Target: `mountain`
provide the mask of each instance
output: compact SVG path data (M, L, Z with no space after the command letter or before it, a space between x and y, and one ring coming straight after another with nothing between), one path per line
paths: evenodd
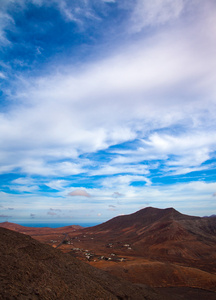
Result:
M122 231L127 233L131 230L134 234L135 230L139 236L140 234L139 230L147 229L151 226L159 222L164 224L168 223L177 222L183 227L188 230L192 229L191 233L200 234L202 230L205 236L207 234L213 235L216 231L216 216L209 219L205 217L204 218L185 215L177 211L173 208L161 209L151 207L147 207L129 215L125 215L116 217L102 224L90 228L94 229L94 232L109 231L115 231L119 232Z
M173 299L200 299L200 296L203 292L203 299L216 299L216 218L188 216L179 212L172 208L162 209L148 207L132 214L116 217L102 224L92 227L79 229L75 230L69 226L69 227L55 231L57 229L41 233L36 231L31 233L31 236L40 241L78 258L97 268L105 270L111 274L134 283L150 285L155 288L172 288L172 294L175 287L178 294L181 288L184 295ZM189 288L193 288L188 297L184 294Z
M141 286L137 286L113 277L105 272L92 267L74 258L69 254L65 254L58 250L37 241L28 236L0 227L0 299L5 300L9 300L16 299L20 300L31 299L52 300L95 299L111 300L114 299L147 299L152 300L161 299L159 295L151 289Z
M147 284L153 287L194 287L212 291L216 291L216 218L204 218L185 215L172 208L160 209L149 207L132 214L123 216L116 217L102 224L89 228L85 228L75 236L70 235L73 246L82 249L88 249L93 255L90 264L107 271L114 275L132 282ZM67 247L62 245L62 250L66 251ZM82 252L77 253L82 259ZM101 260L100 255L106 259ZM120 257L121 263L118 263ZM199 300L199 291L197 296ZM216 297L215 293L212 298Z
M90 228L84 229L84 233L94 235L99 239L106 239L107 242L112 243L112 248L121 248L123 244L129 244L132 251L129 252L154 259L161 259L178 262L181 262L189 260L195 263L201 259L210 261L216 259L216 217L206 218L184 215L172 208L162 209L148 207L129 215L121 216L116 217L102 224ZM214 269L216 272L216 265Z

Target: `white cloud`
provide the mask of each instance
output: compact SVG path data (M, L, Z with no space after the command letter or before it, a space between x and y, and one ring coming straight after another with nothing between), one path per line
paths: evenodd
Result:
M212 214L212 211L216 210L215 197L212 197L216 189L216 183L207 183L200 181L196 182L162 185L164 186L146 186L139 187L127 186L127 182L120 185L119 194L125 192L123 197L116 199L113 198L111 191L115 192L116 188L106 187L95 189L92 193L93 196L87 199L84 196L82 202L72 201L68 201L68 198L54 197L49 196L25 195L27 194L18 195L1 193L1 203L7 205L13 205L14 209L10 213L14 220L21 219L28 219L32 211L41 221L47 219L47 212L50 212L49 215L54 217L58 215L58 219L64 217L64 221L67 222L63 212L71 210L76 219L71 219L68 215L68 220L74 224L75 220L83 220L85 223L87 219L93 222L101 222L101 220L95 218L95 211L100 211L103 215L103 221L110 219L120 213L128 214L134 212L147 205L160 208L173 207L183 213L194 215L207 215ZM108 210L107 206L111 205L110 208L116 208L116 211ZM89 213L89 217L85 216ZM50 209L51 206L55 208Z
M10 187L9 185L10 190L14 190L20 192L26 192L33 193L38 191L39 189L38 182L35 180L31 178L25 178L21 177L23 178L18 178L12 181L11 182Z
M10 190L18 191L19 192L26 192L33 193L39 190L38 186L31 186L15 185L10 185Z
M179 174L185 174L194 171L198 171L208 169L215 166L210 164L202 165L206 161L214 157L216 146L216 137L215 132L212 127L207 133L204 129L197 131L190 130L181 134L177 134L171 131L169 134L159 133L154 133L149 136L148 139L140 139L136 149L132 150L116 150L114 154L118 154L110 163L110 165L126 166L130 163L137 163L134 166L134 174L136 167L139 175L139 171L146 167L146 174L148 174L150 169L157 169L159 166L159 162L154 165L153 163L147 166L140 165L139 162L147 161L162 160L166 166L163 171L166 173ZM108 170L113 168L107 167ZM121 167L119 167L120 171Z
M191 131L188 135L175 136L169 135L161 135L155 134L150 137L150 141L145 142L150 148L146 151L154 155L159 158L161 154L171 158L166 162L167 166L176 169L175 174L183 174L188 172L201 170L209 167L210 166L200 167L203 163L211 158L212 154L216 148L216 137L214 132L195 132Z
M2 72L0 72L0 79L6 79L8 77Z
M145 182L147 186L148 185L151 185L151 181L147 177L135 175L118 175L120 176L109 177L102 180L102 185L103 187L112 189L119 188L125 188L125 189L133 182Z
M69 184L69 181L65 180L53 180L44 184L52 189L59 190L64 190L66 186L70 185Z
M16 179L10 182L13 184L26 185L31 185L35 184L35 180L34 180L31 178L21 177Z
M68 194L70 196L78 196L87 197L91 197L91 195L87 192L84 190L77 189L73 191Z
M10 42L7 38L6 34L5 33L5 29L15 23L14 22L14 21L12 17L6 13L2 11L0 11L0 46L6 46L10 44Z
M198 53L194 55L190 49L179 41L178 37L170 36L167 41L158 39L148 46L139 45L122 54L88 67L86 71L80 74L57 75L36 80L31 83L28 79L28 85L24 87L25 93L20 90L16 96L27 103L31 99L32 106L21 108L15 112L11 112L9 116L2 116L0 134L4 145L9 145L18 148L24 147L27 152L38 146L44 157L51 147L61 152L65 149L72 149L76 152L92 152L107 148L111 145L137 138L137 129L144 134L150 129L174 125L179 122L183 122L191 114L191 122L201 122L198 112L205 108L206 117L216 109L211 102L200 101L199 97L188 99L193 92L193 86L189 87L186 82L193 80L197 81L196 77L205 76L206 70L212 69L212 60L207 59L203 68L204 60ZM173 101L172 89L179 89L183 86L188 92L187 101L181 99L181 106L177 101ZM36 165L46 168L38 160ZM189 70L182 67L186 65L190 65ZM166 106L170 106L167 112ZM207 104L210 111L206 109ZM67 166L62 166L66 170Z
M144 27L149 26L161 25L174 19L174 20L180 17L180 16L183 11L185 2L188 2L184 0L150 0L152 1L144 0L137 0L132 16L133 25L132 30L136 32L137 32L141 31Z
M92 175L111 175L125 173L129 173L142 175L146 174L145 175L149 174L149 171L147 166L145 165L131 165L126 163L124 164L115 164L112 160L111 162L106 164L107 165L102 165L102 167L99 166L99 168L97 170L88 172ZM112 164L113 162L113 166Z
M76 70L53 74L48 76L31 79L23 78L18 87L14 100L19 101L23 104L0 116L0 135L1 139L0 154L3 159L0 168L0 172L11 171L16 168L20 168L23 173L59 176L81 174L87 170L80 160L77 164L66 161L57 163L57 159L76 159L79 154L95 152L109 148L109 146L136 139L148 135L148 146L151 152L144 148L139 150L143 153L143 159L166 159L170 153L183 153L188 161L193 159L188 157L191 150L196 150L193 156L195 163L191 166L197 166L207 159L216 148L214 143L209 141L215 127L216 97L215 83L216 75L214 65L214 53L204 51L198 44L209 43L207 36L205 41L192 39L194 28L189 30L185 31L169 32L162 34L120 50L118 54L88 65L80 71ZM163 135L148 133L158 129L171 128L180 124L185 133L179 138L173 138L171 134ZM113 161L112 164L101 168L102 173L109 174L118 172L118 161ZM142 170L141 166L135 168L127 166L130 172L137 170L137 174L141 174ZM201 137L196 134L196 129L204 132ZM174 164L183 164L181 156ZM125 160L129 162L129 157L121 157L117 159ZM139 162L141 156L130 159ZM208 138L204 138L205 131L209 132ZM120 171L124 173L126 168L122 167ZM94 174L100 174L96 169ZM189 167L185 161L184 166Z
M212 158L216 150L215 122L216 106L216 83L215 37L216 31L214 1L193 1L190 7L187 0L163 0L144 1L131 2L135 8L132 14L133 31L141 33L128 41L118 45L110 44L109 54L79 66L71 66L67 61L61 66L56 66L55 60L51 61L51 71L47 69L37 77L22 76L16 77L8 95L10 102L8 109L0 114L0 173L17 172L28 175L39 175L47 178L42 182L56 190L61 203L69 199L65 197L72 191L69 182L61 178L74 175L96 176L105 175L110 177L96 180L96 188L85 190L83 186L72 192L72 196L85 196L82 203L74 204L78 212L85 201L95 200L101 211L103 202L124 194L119 201L126 209L140 207L143 201L166 206L174 202L177 206L191 199L194 207L197 198L200 206L208 194L213 195L215 191L210 184L199 184L205 193L199 197L199 188L195 185L177 185L164 187L151 187L151 170L159 167L161 162L153 163L158 160L162 161L164 175L183 174L212 167L203 163ZM27 191L33 193L24 200L31 199L34 205L42 208L45 215L56 199L53 197L40 199L36 195L39 183L30 179L18 178L12 182L11 188L21 192ZM71 6L65 1L52 1L48 4L43 0L35 1L36 5L56 5L68 20L82 23L84 19L96 17L92 11L89 0L80 10ZM3 6L0 18L0 33L5 44L9 43L5 34L5 28L13 26L13 20L7 12L8 5L14 2L24 6L26 1L2 1ZM185 15L196 2L200 13L186 20ZM3 201L15 201L14 197L1 193ZM151 32L151 38L143 29L153 25L157 25ZM100 162L100 150L105 150L106 162ZM133 181L143 181L142 188L132 186ZM133 147L118 144L133 141ZM32 205L28 212L28 217L33 210ZM146 166L142 164L146 161L151 162ZM25 209L24 201L19 206ZM125 175L111 177L117 173ZM108 148L114 145L119 145L113 149ZM90 155L90 160L82 158ZM0 77L5 77L4 73L0 73Z
M34 158L24 159L20 161L20 165L17 165L17 167L20 167L22 172L25 174L35 174L43 176L66 176L79 174L84 172L81 166L75 163L70 162L66 161L62 162L51 162L44 160L46 159Z
M124 196L124 195L118 192L114 192L112 195L112 197L116 198Z

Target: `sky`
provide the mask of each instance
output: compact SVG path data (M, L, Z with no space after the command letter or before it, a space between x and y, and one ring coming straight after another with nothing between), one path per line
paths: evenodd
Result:
M184 214L203 216L208 216L216 213L216 23L216 0L49 0L0 0L0 222L37 223L99 224L116 216L128 214L149 206L160 208L172 207Z

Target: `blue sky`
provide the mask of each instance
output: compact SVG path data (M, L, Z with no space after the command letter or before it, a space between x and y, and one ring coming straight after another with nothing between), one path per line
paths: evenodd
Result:
M216 214L216 57L216 4L214 0L118 0L49 0L0 0L0 189L0 221L43 223L100 223L118 215L131 213L147 206L162 208L173 207L183 213L202 216Z

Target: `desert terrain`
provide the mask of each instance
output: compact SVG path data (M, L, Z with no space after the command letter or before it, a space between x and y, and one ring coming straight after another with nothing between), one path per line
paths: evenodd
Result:
M164 299L154 290L143 285L135 285L116 278L101 270L95 268L74 258L69 254L65 254L58 250L37 241L26 235L3 228L0 228L0 299L5 300L32 300L36 299L49 300L73 300L77 299L84 300L90 299L95 300L133 299L142 300L151 300Z
M104 270L117 277L131 282L137 284L143 284L160 290L160 294L175 294L175 299L180 299L184 295L184 299L200 299L200 295L204 293L203 300L208 294L208 299L216 299L216 217L203 217L205 218L184 215L172 208L164 209L160 209L149 207L130 215L116 217L102 224L93 227L83 228L76 226L69 226L55 229L47 228L28 228L12 223L1 223L0 226L24 233L41 242L79 259L94 267Z

